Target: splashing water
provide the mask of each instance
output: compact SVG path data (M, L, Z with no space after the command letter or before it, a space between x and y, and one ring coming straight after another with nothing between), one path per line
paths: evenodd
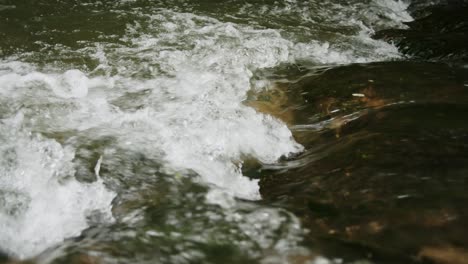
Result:
M394 46L369 38L374 29L392 26L405 27L402 23L411 19L404 9L408 6L400 1L375 1L341 4L337 2L289 1L270 3L266 1L233 1L228 8L216 2L206 6L188 1L149 3L138 1L105 2L73 7L78 17L62 25L61 8L31 23L31 29L44 24L44 29L35 29L32 43L21 51L12 52L0 62L0 165L0 248L14 256L25 258L32 257L68 238L77 236L88 227L114 223L111 208L125 212L116 219L118 223L127 225L137 234L130 239L140 239L138 225L145 225L151 208L157 211L160 205L149 205L141 201L139 210L126 209L121 205L135 200L142 191L153 188L165 193L150 183L152 178L171 177L177 180L181 176L208 189L201 191L203 199L185 201L193 208L201 206L204 212L190 224L193 230L208 229L203 223L208 218L218 225L227 225L243 234L238 246L248 251L257 246L262 253L251 253L249 257L262 258L267 250L286 255L298 248L302 230L296 218L280 209L269 208L253 203L245 208L240 199L253 201L261 199L257 180L242 175L242 164L247 158L268 164L303 150L284 123L244 105L249 89L268 89L268 80L258 80L257 71L300 62L314 66L393 59L401 57ZM184 195L195 195L177 182L166 195L167 202L179 206ZM160 226L180 225L180 214L194 214L191 209L183 208L168 212ZM152 165L144 173L133 163L148 159ZM106 32L112 24L107 19L123 26L115 32ZM146 237L158 237L161 232L152 230L140 235ZM166 260L173 263L184 263L185 256ZM209 244L210 237L197 237L198 243ZM110 237L92 243L115 243ZM96 23L95 28L83 20L83 16ZM211 236L217 238L219 230L213 230ZM102 20L92 15L100 11ZM281 228L283 238L275 237ZM236 235L224 237L234 241ZM203 250L197 255L203 260ZM119 202L111 203L117 195ZM105 188L106 181L112 188Z

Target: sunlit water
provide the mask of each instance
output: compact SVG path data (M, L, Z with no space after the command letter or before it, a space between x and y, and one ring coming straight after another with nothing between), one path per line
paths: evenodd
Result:
M71 4L42 1L0 1L4 40L0 47L0 250L16 258L32 258L44 262L85 255L111 263L164 263L217 262L221 261L283 263L305 256L313 260L314 250L300 245L306 231L294 215L282 209L262 204L257 180L242 175L243 161L255 160L263 164L274 164L278 159L302 152L304 148L295 141L289 128L281 121L245 105L248 90L270 89L270 81L260 71L297 63L307 67L397 59L401 56L393 45L369 38L375 30L391 27L404 27L403 21L411 21L406 2L389 0L333 1L158 1L120 0ZM317 263L326 263L324 258L316 258Z

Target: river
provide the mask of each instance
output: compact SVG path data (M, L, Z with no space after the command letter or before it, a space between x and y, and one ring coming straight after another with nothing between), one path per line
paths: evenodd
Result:
M303 203L318 214L303 214L301 195L295 197L292 186L321 182L304 180L305 171L334 171L333 163L347 171L360 165L341 164L354 158L344 155L350 151L339 149L364 138L400 127L401 123L379 125L382 120L402 120L411 114L414 101L427 94L423 102L443 101L437 92L420 92L403 99L391 93L404 88L394 85L395 76L406 79L408 88L435 85L427 76L445 76L438 86L449 87L457 99L464 98L457 88L466 87L466 68L407 64L408 57L390 42L372 37L376 32L386 29L405 30L414 19L408 9L410 2L389 0L322 1L280 0L159 0L111 0L91 1L1 0L0 6L0 250L12 261L31 260L36 263L375 263L368 254L327 244L322 234L318 240L313 234L340 232L341 218L322 215L324 201ZM452 155L456 158L466 152L466 126L454 120L453 148L463 142L463 149ZM327 191L339 186L338 193L363 191L352 184L330 179ZM363 117L366 123L359 133L346 137L346 128L337 129ZM383 166L370 168L386 175L404 175L409 169L399 162L396 170L386 171ZM414 194L400 186L398 199L403 200ZM403 153L391 152L384 159L400 161ZM369 219L370 227L378 231L386 224ZM313 188L299 191L328 196ZM364 155L366 143L352 149ZM345 233L353 232L354 225L346 223ZM362 184L382 192L398 187L379 188ZM448 218L457 210L447 209ZM315 161L329 158L325 165ZM313 228L327 224L322 231ZM363 111L376 108L378 113ZM378 90L382 86L390 95ZM382 154L386 149L372 150Z

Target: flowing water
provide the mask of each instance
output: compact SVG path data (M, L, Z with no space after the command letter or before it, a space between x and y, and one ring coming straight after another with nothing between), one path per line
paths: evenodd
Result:
M370 38L375 31L390 28L406 28L412 17L406 10L409 2L392 0L320 1L282 0L232 0L220 1L198 0L110 0L92 1L0 0L0 250L14 259L31 259L38 263L240 263L343 263L339 255L323 256L319 248L304 242L310 231L293 211L263 200L260 192L258 166L273 169L295 168L300 165L277 163L307 152L311 147L310 140L301 140L301 127L311 129L311 117L293 121L275 112L275 106L261 106L259 94L279 91L278 84L292 82L306 71L313 76L337 65L401 60L405 57L392 44Z

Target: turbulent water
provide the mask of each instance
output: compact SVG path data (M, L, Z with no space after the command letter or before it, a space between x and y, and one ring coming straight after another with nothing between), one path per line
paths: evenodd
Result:
M304 247L301 242L307 232L291 212L262 203L257 179L243 175L244 163L273 164L282 158L300 153L305 149L295 141L287 125L275 117L258 112L245 104L249 92L271 89L271 73L286 65L299 65L310 68L340 64L400 59L401 55L393 45L369 37L376 30L388 28L405 28L404 22L412 19L406 10L408 3L394 0L326 1L285 0L281 1L193 1L189 0L165 1L126 0L110 1L4 1L0 6L0 250L14 258L31 259L43 263L99 260L104 263L218 263L222 261L279 263L299 261L304 258L320 263L331 261L317 256L313 248Z

